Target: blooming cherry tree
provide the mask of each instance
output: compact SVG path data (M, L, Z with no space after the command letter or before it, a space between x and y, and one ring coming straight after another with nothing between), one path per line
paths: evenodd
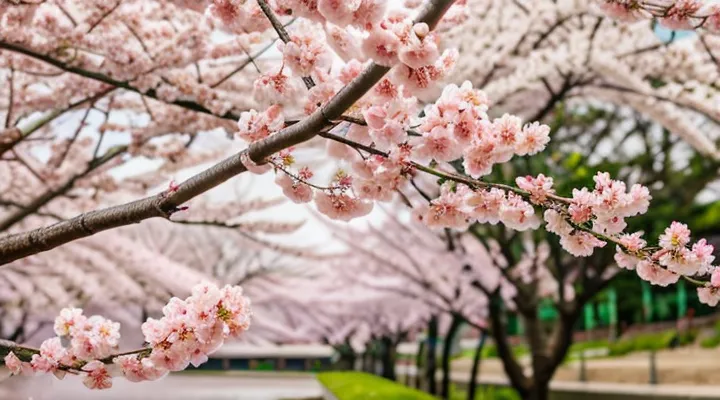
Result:
M157 195L89 212L39 228L46 221L0 238L0 263L6 264L102 231L153 218L169 218L186 208L185 203L245 171L258 174L274 172L276 182L294 203L314 202L319 212L330 218L346 221L369 214L377 202L387 201L413 186L415 177L424 173L443 180L438 198L419 199L399 196L414 208L415 219L431 228L463 230L476 223L500 224L516 232L544 228L560 237L560 245L571 255L588 258L600 247L614 246L618 263L654 284L666 285L682 278L696 285L703 302L717 304L719 273L713 265L712 248L702 239L692 241L687 226L675 221L657 243L647 243L640 232L626 231L627 219L647 212L651 198L649 189L639 184L629 186L604 172L596 174L594 186L555 192L553 177L543 175L520 177L511 185L488 181L489 173L517 157L531 157L544 150L550 139L550 128L539 121L549 108L524 119L512 110L493 111L500 99L479 89L488 82L447 84L463 57L446 39L470 17L468 1L430 0L423 7L414 0L401 5L381 0L333 1L148 1L133 0L112 2L40 1L1 6L0 44L9 82L3 152L7 152L64 111L87 103L99 105L106 121L95 139L54 140L42 174L21 154L12 157L26 169L25 175L41 182L73 151L88 150L74 172L25 205L14 198L8 205L17 209L7 217L3 232L31 214L43 215L50 200L65 196L84 179L96 178L85 184L95 188L113 183L94 174L122 160L122 154L149 154L170 161L192 145L198 132L221 128L249 146ZM671 28L699 28L699 32L713 31L717 9L692 0L659 2L602 0L595 3L598 8L625 21L654 16ZM149 357L155 366L171 370L203 358L216 337L207 331L186 340L183 328L166 336L163 322L147 322L152 346ZM717 153L706 138L690 134L673 113L678 106L713 118L718 111L697 97L674 94L668 114L639 100L663 95L647 89L648 82L628 79L620 90L634 93L621 99L671 125L695 147L714 157ZM338 167L332 174L323 174L300 157L300 145L321 137ZM101 154L103 133L118 128L110 117L115 106L131 120L121 130L132 132L132 142ZM201 315L219 324L232 336L243 326L224 306ZM94 387L107 386L102 358L79 356ZM187 302L171 301L166 317L174 321L203 299L202 292ZM559 90L537 74L553 99L569 90L571 76ZM218 158L218 152L186 159L187 164ZM501 4L533 16L524 2ZM703 41L706 50L697 65L714 58L712 46ZM559 64L580 62L575 49ZM151 121L138 128L132 126L140 113ZM615 64L590 64L606 74ZM257 73L235 76L251 63ZM281 56L259 56L273 46ZM30 118L36 110L49 113L38 120ZM182 343L181 358L173 349L174 343ZM582 48L588 59L593 46ZM596 26L607 22L596 14ZM537 48L550 34L537 38ZM542 51L527 56L543 59ZM83 198L94 199L90 189Z

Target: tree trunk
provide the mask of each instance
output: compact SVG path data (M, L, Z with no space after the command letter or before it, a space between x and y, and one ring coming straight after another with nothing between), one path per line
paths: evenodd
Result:
M369 372L368 361L368 350L367 347L364 353L363 351L361 362L361 370L364 372Z
M345 343L338 345L333 346L336 352L339 356L338 360L333 364L333 369L338 370L355 370L355 364L357 355L352 347L346 341Z
M427 360L425 373L425 377L427 381L427 389L430 394L434 395L437 393L436 376L436 349L438 333L438 320L436 316L432 316L428 325L428 333Z
M418 352L417 352L415 365L416 367L414 379L415 387L417 389L421 389L421 385L422 379L421 379L423 367L422 363L423 357L423 353L425 349L425 341L421 341L418 346Z
M373 341L370 351L370 372L377 375L378 374L377 361L377 347L375 342Z
M486 334L485 331L481 331L481 335L478 343L475 349L471 371L470 381L469 382L467 396L467 400L474 400L475 398L477 387L477 382L481 358L482 352L486 338Z
M542 382L533 384L529 391L523 398L525 400L549 400L549 382Z
M446 400L450 399L450 360L452 348L452 343L463 321L460 317L453 315L450 326L444 340L442 358L441 362L442 372L441 397Z
M396 349L394 344L391 338L387 337L382 337L381 342L382 346L381 351L382 373L382 377L395 381L397 379L395 367L396 359Z

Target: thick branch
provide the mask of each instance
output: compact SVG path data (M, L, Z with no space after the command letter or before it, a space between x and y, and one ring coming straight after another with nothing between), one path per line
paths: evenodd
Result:
M166 192L129 203L79 215L71 219L49 226L13 235L0 239L0 266L23 257L52 249L66 243L109 229L140 222L146 219L157 217L167 217L185 202L209 190L246 170L241 160L241 152L226 159L182 183L177 190L171 193ZM276 152L312 139L333 121L340 119L343 113L369 91L390 69L373 63L322 107L301 122L287 127L269 137L250 146L247 151L250 158L256 162L260 162ZM434 27L448 8L452 5L453 0L431 0L418 20ZM116 81L121 87L130 86L125 83ZM0 43L0 48L7 47L7 43Z

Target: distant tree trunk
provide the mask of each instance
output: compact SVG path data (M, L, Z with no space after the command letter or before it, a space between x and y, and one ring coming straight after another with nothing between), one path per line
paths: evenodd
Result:
M348 344L344 344L335 347L335 349L339 355L339 358L336 364L336 368L340 370L354 370L357 357L355 352L352 347Z
M416 369L414 378L415 380L415 389L421 389L421 385L422 379L421 379L423 368L422 362L423 358L423 354L425 349L425 341L421 341L418 346L418 349L415 362Z
M367 347L363 353L362 352L361 365L361 370L364 372L369 372L368 360L369 356Z
M463 319L453 314L451 322L444 340L441 363L442 373L441 394L441 398L448 400L450 397L450 361L453 341L462 324Z
M377 357L378 356L377 351L377 345L374 339L371 343L370 352L370 372L377 375L378 374Z
M525 400L549 400L549 382L540 382L531 386L529 392L522 398Z
M427 383L428 392L434 395L437 393L436 376L436 348L438 336L438 320L437 316L432 316L428 325L428 346L426 368L425 372Z
M396 361L396 346L393 340L389 337L386 336L380 339L382 344L381 351L382 373L382 377L395 381L397 379L395 367Z
M471 375L467 395L467 400L474 400L475 398L477 387L477 382L481 358L482 352L486 338L486 332L481 330L481 335L478 343L475 349L471 371Z

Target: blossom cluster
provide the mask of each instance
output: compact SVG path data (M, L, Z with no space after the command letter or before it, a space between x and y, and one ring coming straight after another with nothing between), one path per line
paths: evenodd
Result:
M703 0L665 0L657 1L635 0L598 0L599 8L609 16L625 22L631 22L656 17L663 26L673 30L689 30L702 28L714 33L720 33L720 4Z
M54 329L57 336L44 341L38 350L22 347L16 352L10 351L4 359L4 363L13 374L32 375L51 372L61 380L67 373L84 375L83 382L90 389L106 389L112 387L112 375L117 372L133 382L156 380L170 372L183 370L190 364L197 366L207 361L208 355L218 349L226 339L237 337L249 328L251 313L249 299L243 296L241 287L227 285L221 288L209 283L195 285L189 298L183 300L173 297L163 309L163 317L159 319L148 319L141 327L148 347L134 351L118 353L120 337L120 324L98 316L85 316L79 308L64 308L55 320Z

